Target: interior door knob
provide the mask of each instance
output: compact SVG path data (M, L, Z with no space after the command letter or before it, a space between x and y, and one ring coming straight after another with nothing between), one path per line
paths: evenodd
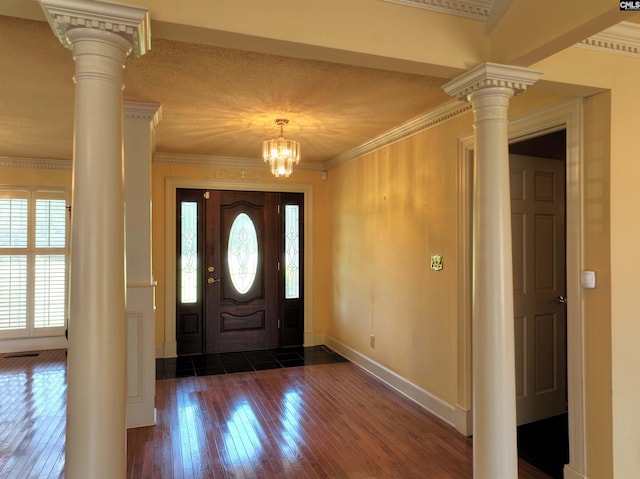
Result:
M561 295L559 296L558 296L556 301L557 301L558 304L565 304L567 301L567 299Z

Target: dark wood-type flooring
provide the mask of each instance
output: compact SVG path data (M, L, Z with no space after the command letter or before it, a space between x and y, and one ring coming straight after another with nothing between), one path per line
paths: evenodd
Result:
M472 477L472 442L350 362L334 363L259 371L161 380L157 382L157 426L128 430L127 477L165 479L230 478L403 478L430 478L459 479ZM47 351L35 356L0 358L0 477L7 479L57 479L63 477L66 375L64 351ZM519 479L545 479L549 477L521 460Z

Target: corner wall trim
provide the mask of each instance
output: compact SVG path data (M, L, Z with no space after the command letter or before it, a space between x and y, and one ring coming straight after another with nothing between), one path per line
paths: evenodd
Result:
M425 390L410 382L401 376L352 348L327 335L325 344L329 347L345 357L355 364L374 376L423 408L456 429L464 434L466 434L458 429L458 423L459 413L454 406L444 401Z

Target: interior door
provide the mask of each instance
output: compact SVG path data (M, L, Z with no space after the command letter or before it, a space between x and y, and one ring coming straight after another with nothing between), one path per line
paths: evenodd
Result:
M226 191L209 191L206 199L205 262L205 352L221 352L273 348L278 346L278 248L277 193Z
M566 302L565 165L563 161L511 154L510 159L510 169L513 253L517 412L518 425L540 420L564 413L567 409L566 382Z

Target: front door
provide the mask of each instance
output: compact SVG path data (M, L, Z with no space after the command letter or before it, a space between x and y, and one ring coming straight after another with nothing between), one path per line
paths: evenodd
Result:
M565 204L565 161L511 154L510 165L513 255L517 414L517 421L519 425L562 414L567 411L566 380L566 323Z
M205 264L206 270L205 295L205 316L207 320L205 344L205 352L218 352L273 348L277 346L278 271L277 224L276 218L277 210L276 194L259 192L210 191L206 201Z
M250 192L211 190L177 190L178 229L177 276L177 320L176 329L179 355L275 348L279 346L301 345L303 341L302 266L302 195L265 192ZM296 293L294 298L288 293L294 288Z

